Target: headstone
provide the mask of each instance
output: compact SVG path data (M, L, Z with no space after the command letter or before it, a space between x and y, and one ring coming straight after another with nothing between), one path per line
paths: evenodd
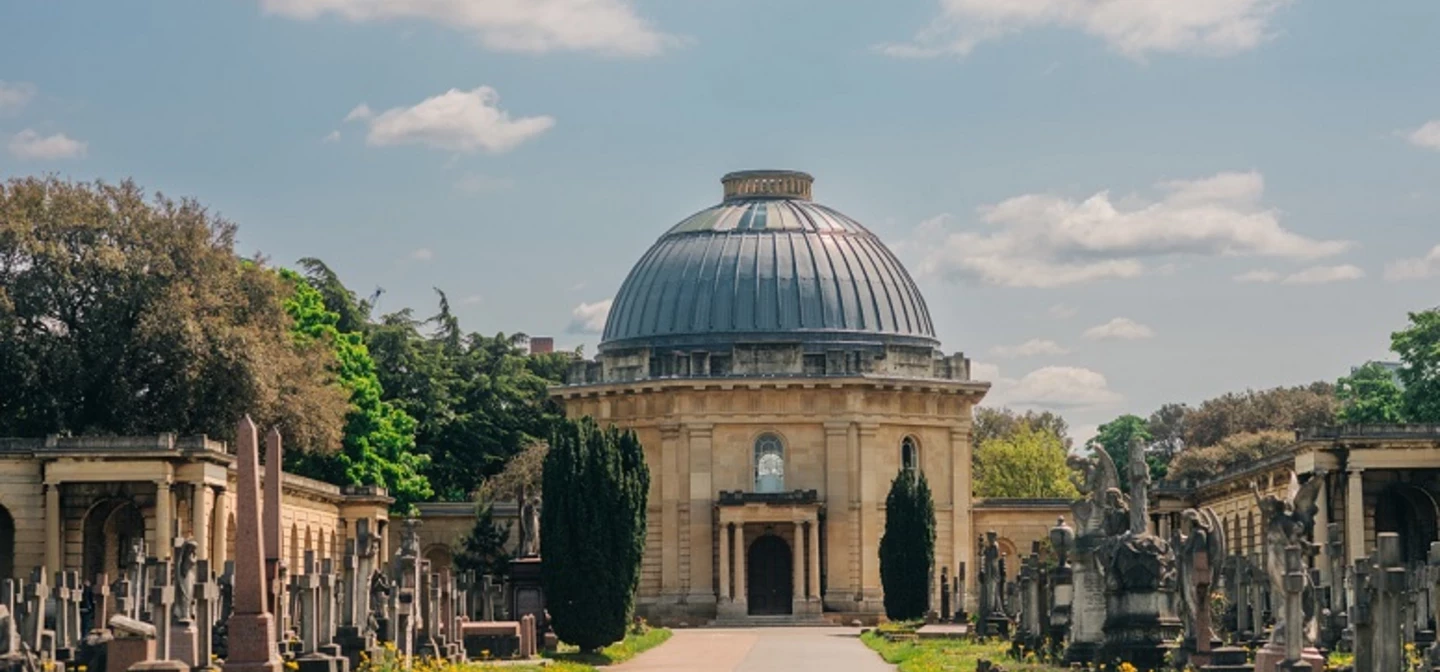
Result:
M941 603L940 617L943 621L947 621L951 620L951 596L949 576L947 567L942 567L940 581L940 605Z
M97 574L90 590L93 602L92 611L92 620L95 629L104 628L109 616L109 600L112 590L106 574Z
M195 612L195 589L198 569L197 564L198 544L194 539L175 534L172 557L174 561L174 573L172 581L174 603L172 608L169 659L182 662L193 668L209 663L208 659L201 656L199 644L200 635Z
M960 623L964 623L968 622L968 616L966 606L967 589L966 562L961 561L958 565L955 582L955 622Z
M71 589L67 580L68 572L58 570L55 574L55 584L52 590L55 600L55 609L53 614L55 638L55 660L62 662L70 662L73 658L73 649L72 630L70 622L71 614L70 603L72 598Z
M173 655L171 650L172 616L171 612L175 598L172 574L172 566L169 560L160 560L155 563L150 583L151 586L148 601L156 630L156 641L157 653L161 658L168 659Z
M194 611L195 626L197 631L196 642L196 657L202 667L211 665L215 656L214 643L214 627L217 620L220 600L220 588L211 569L209 560L197 560L196 565L196 574L197 580L194 587L195 606Z
M319 581L314 550L305 550L301 564L290 583L290 591L298 597L300 607L296 626L298 630L303 652L308 653L315 652L318 645L318 597Z
M494 601L492 596L493 588L493 577L489 574L481 576L481 594L479 597L480 605L479 620L485 622L492 622L496 620L494 610Z
M1378 597L1376 585L1374 581L1373 562L1370 558L1360 558L1355 560L1352 574L1353 598L1350 607L1350 621L1353 631L1354 672L1375 672L1374 664L1375 646L1373 626Z
M334 571L334 562L330 557L320 561L318 595L317 626L317 645L316 650L330 656L339 656L339 649L334 643L337 625L336 592L337 581Z
M53 641L53 634L45 628L47 617L47 606L50 590L43 567L37 567L32 572L31 579L26 586L25 630L23 640L30 650L43 657L54 658Z
M239 424L237 432L237 469L236 534L233 612L227 621L227 656L224 668L226 672L280 672L281 664L276 648L273 623L267 606L266 553L261 524L257 430L247 416ZM276 432L274 443L278 452L279 438Z
M1375 624L1375 672L1403 669L1404 664L1401 619L1401 604L1405 589L1405 570L1402 563L1400 541L1397 533L1381 532L1377 535L1377 551L1379 566L1380 601Z
M106 672L125 672L134 666L156 659L156 627L123 614L114 614L107 623L115 638L106 646Z

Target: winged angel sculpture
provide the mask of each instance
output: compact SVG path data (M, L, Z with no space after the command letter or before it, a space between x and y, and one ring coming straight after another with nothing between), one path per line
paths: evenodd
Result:
M1290 545L1296 545L1303 549L1307 548L1313 534L1315 517L1319 510L1317 499L1323 485L1323 478L1310 478L1302 485L1293 471L1284 498L1273 495L1262 495L1257 482L1252 484L1252 489L1264 523L1265 565L1272 586L1272 595L1284 595L1285 561L1285 548ZM1303 634L1302 646L1312 646L1318 637L1314 586L1307 571L1301 596L1303 619L1300 629ZM1270 643L1285 645L1289 627L1285 620L1283 610L1277 610L1276 626L1272 632Z
M1191 508L1182 512L1179 528L1172 532L1171 546L1176 551L1179 576L1180 614L1187 636L1197 637L1196 619L1201 609L1209 609L1209 596L1199 592L1199 572L1204 571L1207 585L1218 586L1227 547L1223 526L1217 514L1211 508L1197 509ZM1208 565L1202 568L1196 562L1203 551Z
M1095 449L1093 458L1070 457L1071 466L1083 474L1083 481L1076 486L1085 497L1071 506L1078 525L1077 536L1097 533L1106 536L1117 536L1125 532L1129 525L1129 499L1120 489L1119 475L1116 465L1104 449Z

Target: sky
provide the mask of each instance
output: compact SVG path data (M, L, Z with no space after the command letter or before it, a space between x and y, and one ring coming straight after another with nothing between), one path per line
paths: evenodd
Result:
M994 382L987 404L1059 410L1081 440L1114 416L1236 391L1335 379L1366 360L1386 358L1390 333L1404 326L1407 312L1440 304L1440 2L1415 0L1368 3L1310 0L892 0L886 3L821 0L275 0L72 1L0 4L0 178L50 174L80 180L132 178L151 192L194 198L240 226L240 252L290 266L303 257L321 257L362 297L380 289L379 310L432 314L441 288L468 330L556 336L557 345L593 351L609 300L644 250L673 223L720 200L720 175L745 168L799 169L815 175L815 198L863 222L897 252L921 286L945 349L970 355L976 377Z

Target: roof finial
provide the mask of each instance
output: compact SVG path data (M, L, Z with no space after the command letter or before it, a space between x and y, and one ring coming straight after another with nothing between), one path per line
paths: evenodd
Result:
M798 171L776 170L752 170L728 173L722 179L724 190L724 201L763 198L789 198L810 200L814 178L809 174Z

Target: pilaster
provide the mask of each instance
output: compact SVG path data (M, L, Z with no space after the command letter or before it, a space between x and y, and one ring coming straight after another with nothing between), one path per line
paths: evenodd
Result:
M713 424L686 424L683 438L684 452L688 458L688 484L683 487L689 499L689 574L687 602L691 604L714 602L715 598L715 584L713 538L714 497L712 465Z

